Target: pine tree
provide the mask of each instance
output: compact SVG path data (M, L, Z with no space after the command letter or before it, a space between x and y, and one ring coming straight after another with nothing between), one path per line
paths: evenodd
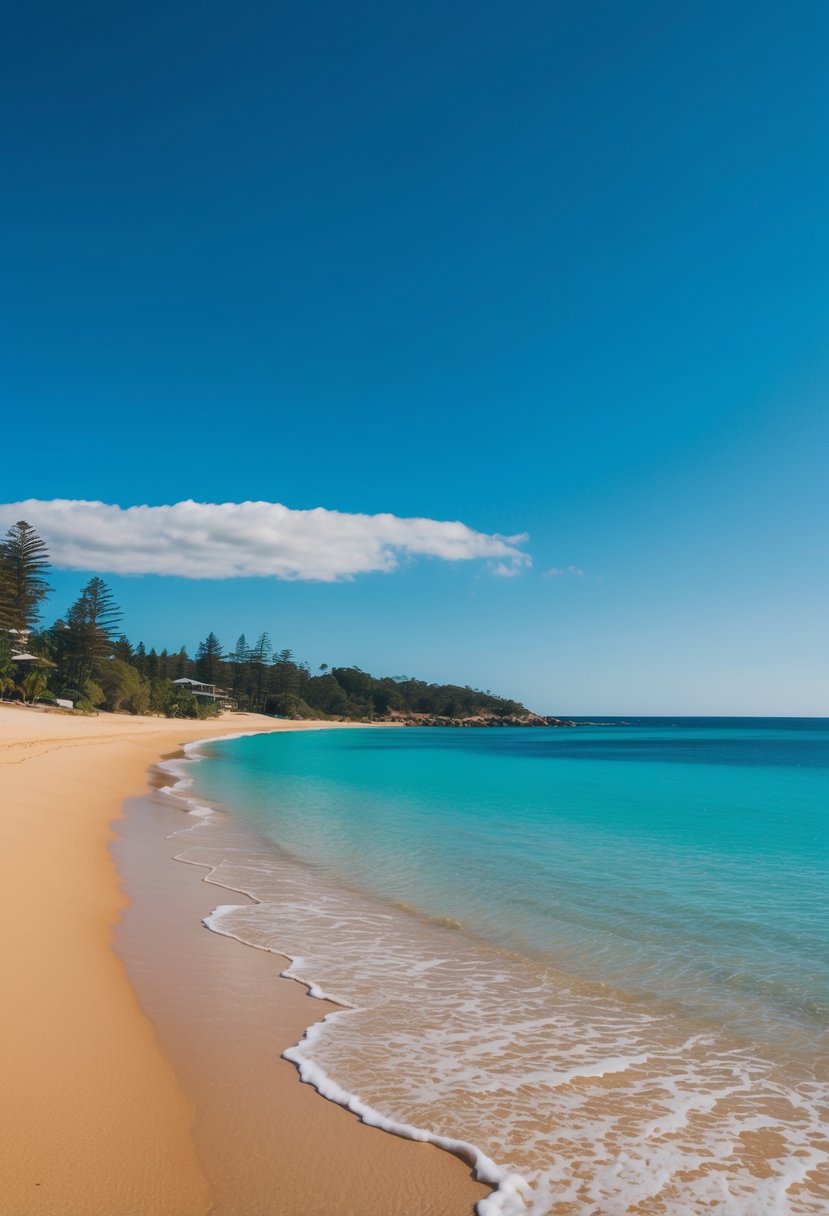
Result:
M273 687L279 711L284 714L288 712L291 696L296 695L298 683L298 670L294 660L293 652L289 649L284 649L273 656Z
M157 652L153 646L146 656L146 674L148 679L153 680L160 678L160 672L159 657Z
M147 662L147 658L146 649L143 641L139 641L135 649L133 659L131 660L132 664L139 672L142 676L146 676Z
M44 542L32 526L21 520L10 528L0 545L0 627L9 630L13 629L23 632L30 632L38 622L40 604L52 589L46 578L49 567L48 551Z
M116 641L113 647L113 653L114 657L123 662L135 666L134 662L136 655L126 635L122 633Z
M191 666L191 662L187 653L186 649L183 645L173 659L173 669L174 673L173 678L176 679L187 677Z
M221 643L212 631L205 640L199 644L196 656L196 669L197 677L201 682L215 685L220 683L223 654Z
M238 665L244 665L249 661L250 655L250 649L247 644L244 632L238 638L232 655L228 656L229 660Z
M237 641L233 652L227 658L231 665L231 690L240 707L246 709L250 706L250 665L251 650L247 643L245 635L241 634Z
M250 667L250 683L251 705L254 709L261 708L263 701L268 662L272 651L272 645L268 633L263 631L251 651L249 659Z
M122 614L115 603L111 590L101 578L95 576L84 587L78 599L69 610L63 635L67 659L67 678L82 690L86 681L91 679L97 665L112 656L115 644L114 639Z

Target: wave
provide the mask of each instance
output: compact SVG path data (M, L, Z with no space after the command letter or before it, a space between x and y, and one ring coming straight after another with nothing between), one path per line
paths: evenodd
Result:
M827 1072L805 1051L773 1056L765 1047L738 1042L726 1032L693 1022L668 1005L649 1004L599 985L586 984L509 951L485 947L456 923L450 927L347 889L254 836L234 816L188 794L199 745L189 745L186 759L166 762L171 795L185 799L197 822L186 828L179 860L206 868L209 883L248 895L254 904L220 904L204 922L211 930L290 960L282 973L305 984L312 995L339 1004L286 1053L306 1082L374 1126L417 1140L426 1140L467 1158L494 1193L478 1205L479 1216L616 1216L635 1211L680 1216L713 1212L728 1216L812 1216L829 1205L829 1154L826 1139Z

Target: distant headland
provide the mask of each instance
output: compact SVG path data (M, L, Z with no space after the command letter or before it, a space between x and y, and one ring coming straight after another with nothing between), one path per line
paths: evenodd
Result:
M52 589L48 581L50 566L46 544L33 527L23 519L10 528L0 543L0 699L54 706L67 712L95 713L98 709L131 714L155 714L172 718L211 718L229 709L299 720L329 720L421 726L492 727L519 726L572 726L572 721L535 714L518 701L466 686L428 683L409 676L375 677L357 667L321 665L315 672L289 649L275 649L268 634L263 632L251 644L242 633L229 651L211 631L191 657L184 646L175 652L132 642L121 628L122 614L108 585L98 576L91 577L72 606L49 627L40 627L43 606Z

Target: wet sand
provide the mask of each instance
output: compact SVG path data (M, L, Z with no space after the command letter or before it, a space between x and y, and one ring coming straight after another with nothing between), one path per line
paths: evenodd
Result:
M197 872L171 860L146 822L141 846L129 831L119 848L144 877L120 936L136 986L113 949L113 934L128 905L109 849L124 800L145 791L149 766L185 742L206 736L297 726L234 713L209 724L102 715L86 719L0 705L0 851L5 863L0 893L3 994L0 998L0 1083L2 1087L0 1205L3 1216L231 1216L348 1216L468 1213L486 1190L470 1179L468 1165L426 1145L411 1144L368 1128L300 1083L294 1069L277 1056L322 1009L291 981L276 979L275 959L209 933L198 922L216 902ZM262 1099L257 1113L251 1108L254 1091Z
M206 883L204 868L170 860L188 844L186 835L167 839L195 821L159 795L130 801L113 851L131 901L116 936L116 947L195 1111L194 1140L208 1179L215 1216L279 1213L313 1216L340 1214L399 1216L453 1216L472 1212L473 1204L490 1190L471 1180L469 1166L429 1144L415 1144L370 1127L299 1082L295 1067L279 1057L312 1024L337 1006L307 996L304 986L279 976L287 960L210 932L200 923L219 903L247 903L246 896Z

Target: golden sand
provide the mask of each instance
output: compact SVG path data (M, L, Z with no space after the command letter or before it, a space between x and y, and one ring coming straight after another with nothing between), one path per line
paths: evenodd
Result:
M260 1045L274 1065L264 1081L261 1060L246 1030L239 1042L212 1040L213 1059L226 1082L220 1092L192 1081L198 1073L174 1046L189 1036L165 1013L165 1043L139 1000L113 947L113 930L127 906L109 848L124 799L146 790L148 767L186 742L207 736L305 726L231 713L209 724L107 715L85 718L0 705L0 855L4 861L0 894L2 995L0 999L0 1144L0 1212L5 1216L179 1216L201 1213L225 1216L306 1216L314 1211L332 1216L404 1215L416 1211L468 1213L486 1190L470 1179L468 1166L444 1153L369 1129L301 1084L292 1068L278 1058L278 1040L292 1041L320 1012L296 984L267 975L265 982L280 986L272 1040ZM259 1077L278 1116L272 1129L280 1142L257 1145L257 1154L235 1166L221 1160L227 1122L234 1119L234 1059ZM200 974L220 990L223 966L263 971L270 958L192 927L208 960ZM218 1185L232 1167L240 1179L266 1158L269 1196L253 1207L238 1187ZM184 901L211 902L205 888L195 891L196 873L170 862L190 891ZM172 988L169 941L154 980L156 989ZM257 1034L270 1033L259 1018Z

